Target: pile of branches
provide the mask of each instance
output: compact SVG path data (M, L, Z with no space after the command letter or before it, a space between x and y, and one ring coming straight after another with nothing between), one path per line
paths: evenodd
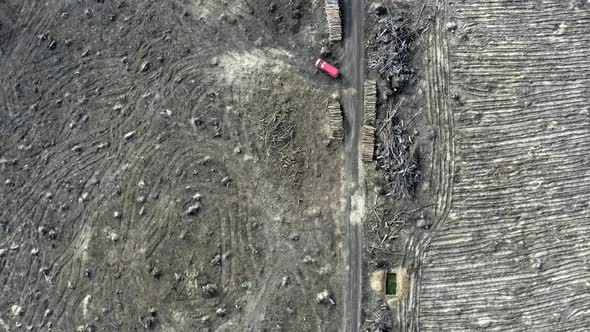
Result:
M369 326L367 330L378 332L388 332L393 331L392 325L390 320L393 314L386 306L381 308L382 313L375 310L372 315L372 319L367 319L365 323Z
M382 254L393 254L393 252L389 252L388 250L392 241L396 239L400 231L406 224L408 220L412 215L414 211L409 211L407 208L407 203L395 202L393 204L388 202L374 206L373 211L374 221L367 224L366 232L369 236L370 241L369 242L368 247L371 253L376 251Z
M408 133L407 124L399 117L399 104L394 104L390 99L386 104L382 106L385 110L386 114L378 133L380 141L377 147L377 162L380 168L383 170L386 194L395 198L412 198L421 179L421 172L419 168L418 157L414 147L414 135Z
M374 40L373 51L369 52L368 57L368 65L370 69L377 70L383 79L387 81L389 86L393 91L397 91L406 84L415 80L415 71L410 64L413 51L412 45L418 35L417 31L408 19L402 16L387 15L377 22Z
M264 118L261 122L261 130L259 133L259 138L265 150L265 155L269 158L278 159L281 163L283 168L288 168L292 166L296 163L296 155L301 151L295 148L294 140L295 136L295 124L290 116L291 110L278 110Z
M286 149L292 144L295 133L295 126L290 117L290 112L279 110L268 116L262 121L262 131L260 138L263 142L264 146L268 148Z

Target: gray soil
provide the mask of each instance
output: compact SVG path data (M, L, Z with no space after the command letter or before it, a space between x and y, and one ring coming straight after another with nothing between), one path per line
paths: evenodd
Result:
M343 68L341 81L320 74L312 67L327 39L324 0L44 1L0 0L0 331L566 331L590 331L590 158L590 4L583 0L507 1L341 1L345 37L325 59ZM377 130L385 120L383 105L392 98L400 107L399 119L407 129L398 137L412 140L422 178L414 193L401 199L384 195L383 171L374 163L361 164L358 158L364 77L378 80ZM410 63L416 78L385 97L385 82L365 64L379 19L374 2L412 19L418 32ZM410 276L398 301L389 309L384 296L370 291L369 273L401 266ZM340 90L345 120L345 142L332 141L327 106L333 92Z
M588 331L590 327L590 260L588 209L590 170L587 155L590 150L589 134L590 68L587 64L590 53L590 9L584 1L489 2L478 5L464 2L452 4L441 2L439 13L433 25L431 50L428 55L434 65L428 77L430 88L447 94L433 93L436 106L431 115L440 122L440 159L434 169L440 180L431 188L437 190L437 217L430 244L424 253L416 305L419 318L414 326L425 331L457 330L520 331Z
M312 1L95 1L83 3L67 1L0 1L0 290L0 331L32 330L73 331L124 331L143 330L182 331L337 330L341 323L342 283L341 230L342 143L330 143L326 107L336 83L314 71L313 61L326 37L322 4ZM316 295L326 289L334 303L318 303Z

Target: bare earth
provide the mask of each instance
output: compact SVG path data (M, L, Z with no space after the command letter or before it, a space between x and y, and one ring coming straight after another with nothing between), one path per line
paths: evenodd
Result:
M340 0L344 40L328 48L324 0L190 0L42 1L0 0L0 331L589 331L590 323L590 4L583 0L508 1L504 0L458 1ZM397 104L397 137L417 159L419 183L401 199L385 195L381 162L359 162L365 79L377 80L377 133L385 121L384 106ZM397 24L410 24L416 33L408 40L395 39L410 53L395 80L405 84L392 90L368 64L380 18L398 16ZM369 286L371 272L395 269L404 277L397 298L388 300ZM344 141L333 140L327 104L340 100L344 116ZM343 70L339 81L317 72L313 65L323 49L323 57Z
M433 26L424 38L430 43L423 56L432 65L425 69L424 97L428 100L428 117L438 126L429 183L436 204L434 227L412 250L419 261L412 294L402 330L415 331L587 331L590 327L590 256L588 210L590 171L587 154L590 149L589 136L590 68L587 63L589 56L590 11L583 1L508 2L504 1L449 2L438 1Z
M337 330L341 323L342 283L341 230L342 143L330 144L326 107L330 94L336 90L334 82L316 74L312 63L325 33L322 7L311 1L283 1L270 8L272 1L163 1L94 1L83 4L69 1L0 1L0 332L23 329L65 331L126 331L150 329L169 331ZM326 289L332 302L318 303L316 295Z

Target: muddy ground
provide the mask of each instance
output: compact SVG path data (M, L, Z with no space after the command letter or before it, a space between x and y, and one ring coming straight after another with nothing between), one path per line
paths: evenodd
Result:
M342 150L340 142L331 142L326 107L335 82L314 72L313 61L326 37L322 1L59 1L47 2L0 0L0 330L107 331L161 330L166 331L265 331L337 330L341 317L341 208L340 203ZM318 303L316 295L326 289L334 303Z

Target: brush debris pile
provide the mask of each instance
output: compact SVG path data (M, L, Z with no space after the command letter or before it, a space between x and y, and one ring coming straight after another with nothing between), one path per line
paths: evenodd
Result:
M403 98L399 98L403 88L414 83L416 75L411 62L414 51L414 42L418 35L417 31L403 10L397 10L395 14L384 15L376 22L372 44L368 58L368 66L377 72L384 84L384 98L379 108L381 114L378 129L377 161L379 166L383 171L386 195L396 198L412 198L421 177L417 156L414 145L414 138L407 128L408 123L404 123L403 118L400 113L401 106L405 105Z
M369 68L377 71L383 79L387 81L390 88L394 91L398 90L406 84L412 82L415 78L415 72L411 65L409 64L413 53L413 42L417 36L416 30L411 26L411 22L402 16L388 15L378 20L375 30L375 35L372 50L368 55L368 64Z
M407 125L399 116L399 104L394 105L390 100L383 107L386 112L385 117L379 130L379 143L377 147L377 160L379 167L383 170L385 183L385 188L387 195L396 198L408 198L412 197L421 178L421 172L419 168L417 155L414 143L414 135L409 133L406 126Z

